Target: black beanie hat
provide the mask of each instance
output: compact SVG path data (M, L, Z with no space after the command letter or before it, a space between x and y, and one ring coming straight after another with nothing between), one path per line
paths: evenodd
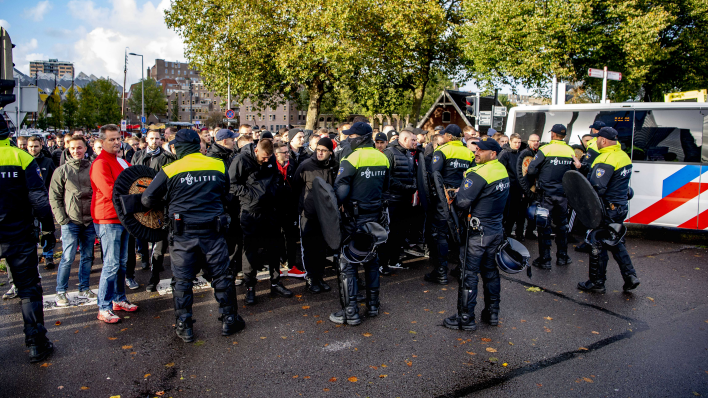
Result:
M327 147L329 151L333 151L333 144L331 139L327 137L322 137L324 138L320 138L317 143L317 146L321 145Z

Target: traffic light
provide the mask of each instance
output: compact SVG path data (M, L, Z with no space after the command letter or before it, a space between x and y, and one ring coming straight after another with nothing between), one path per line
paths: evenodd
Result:
M466 105L466 116L475 117L476 115L476 111L475 113L476 106L475 106L477 98L476 96L467 96L465 97Z
M15 85L15 81L13 77L13 67L12 48L14 47L8 34L4 28L0 27L0 107L3 107L8 104L15 102L15 98L13 91Z

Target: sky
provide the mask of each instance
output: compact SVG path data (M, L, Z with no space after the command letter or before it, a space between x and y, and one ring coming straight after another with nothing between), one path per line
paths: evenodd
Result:
M7 29L14 45L13 58L17 70L29 75L29 61L57 59L74 63L76 74L82 72L100 77L109 77L122 85L125 51L144 55L144 68L154 65L155 59L186 62L183 51L184 47L180 37L166 26L164 20L164 10L169 7L169 0L105 0L101 1L81 0L0 0L0 25ZM140 57L128 56L127 87L140 80L142 71ZM474 84L468 83L462 86L463 90L477 91ZM504 87L499 92L511 92L510 87ZM516 88L522 94L526 94L527 90Z
M82 72L100 77L109 77L122 85L125 53L125 49L144 56L144 68L154 65L155 59L185 62L182 41L176 33L166 27L163 12L169 5L169 1L117 0L92 1L87 0L0 0L0 25L7 29L14 45L13 58L16 68L29 76L29 61L53 58L74 63L76 74ZM141 78L141 57L128 56L127 88Z

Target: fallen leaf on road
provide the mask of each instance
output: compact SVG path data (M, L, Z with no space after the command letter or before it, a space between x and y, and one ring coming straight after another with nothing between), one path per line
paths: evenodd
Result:
M467 354L472 355L476 355L476 353L468 351L466 351Z
M417 334L417 332L413 331L409 331L410 334Z
M503 363L502 365L503 367L507 367L508 365L508 363Z
M261 336L260 339L263 339L261 340L268 338L264 336Z
M121 331L119 332L123 332L127 330L128 330L128 328L124 328L119 330Z
M362 334L364 337L372 337L372 334L367 332Z
M312 377L308 376L305 376L302 378L306 379L310 379Z
M303 330L300 331L298 331L298 333L303 334L306 332ZM339 326L341 326L340 324Z
M512 346L515 345L511 342L507 343Z
M526 288L526 291L533 292L541 292L542 290L541 288L537 287L530 287Z
M303 296L300 294L294 296L297 298L301 298Z
M176 364L175 363L171 363L173 362L166 364L165 367L172 367Z
M384 364L381 365L382 368L386 368L388 366Z
M43 363L43 364L39 366L41 367L47 367L53 365L50 363Z
M65 387L63 386L58 386L58 389L61 390Z
M481 340L484 342L490 342L493 340L490 338L482 338Z
M165 394L165 393L164 391L160 391L155 393L157 394L155 395L161 396Z
M519 321L523 323L527 322L527 321L523 319L521 320Z
M496 363L498 362L498 358L494 357L491 357L487 360L492 363Z
M407 360L405 362L408 367L412 367L412 362Z
M588 348L584 347L580 347L579 350L586 351L588 351Z
M553 318L549 316L545 317L544 318L544 319L549 320L553 320Z
M348 381L353 383L358 381L357 377L355 376L351 376L353 377L349 377L348 380Z
M385 374L382 374L378 377L383 378L385 378L389 376Z
M131 345L126 345L122 346L122 349L127 350L127 349L131 349L134 347Z
M144 377L145 378L147 378L152 375L148 373L149 374L145 374Z
M56 321L55 324L55 326L57 326L61 325L61 321Z
M651 301L655 301L654 298L650 297L647 297L647 299L649 299Z
M535 384L538 386L536 387L540 387L539 388L543 386L542 384L537 384L539 383Z
M302 306L302 309L305 310L310 309L310 306Z
M205 342L201 340L197 340L193 345L199 347L197 346L201 346L205 344Z
M590 333L599 335L600 333L596 331L593 331Z
M85 386L81 386L83 387L80 387L80 389L86 391L84 390L89 390L89 387Z
M376 370L379 368L376 366L370 365L369 367L372 369Z
M331 391L327 388L323 388L323 391L326 392Z
M109 340L117 340L117 337L108 337Z
M336 382L337 380L337 378L335 377L333 377L328 380L331 382Z
M585 377L583 377L583 380L588 383L593 383L593 380L589 378Z
M74 332L75 334L79 333L79 330L77 330Z
M443 310L444 311L439 311L438 313L442 314L446 312Z
M295 379L299 377L299 375L296 375L292 376L293 379Z
M319 320L315 323L320 324L324 323L323 322L323 320Z
M109 398L121 398L121 396L119 395L115 395L117 396L112 396Z
M486 350L488 352L493 352L491 353L497 352L497 350L491 347L487 347Z

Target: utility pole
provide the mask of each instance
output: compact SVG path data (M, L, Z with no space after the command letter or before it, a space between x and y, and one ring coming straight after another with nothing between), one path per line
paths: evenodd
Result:
M141 87L142 95L141 116L141 124L143 131L145 128L145 122L142 120L145 120L144 99L144 59L143 55L138 54L134 53L129 53L129 55L137 56L141 57Z
M125 89L127 77L127 65L128 59L127 48L129 47L126 47L125 52L124 74L124 81L122 93L121 110L121 119L123 119L125 114Z

